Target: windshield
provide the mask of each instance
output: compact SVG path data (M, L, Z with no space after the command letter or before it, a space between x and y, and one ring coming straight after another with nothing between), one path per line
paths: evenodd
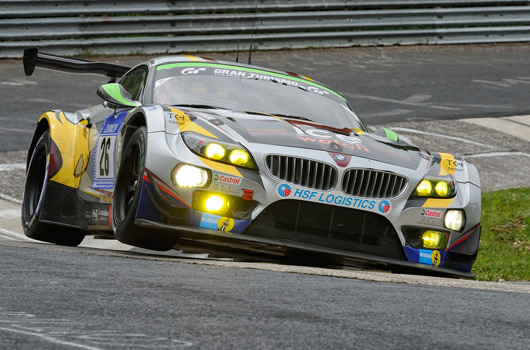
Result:
M263 113L312 121L339 128L352 128L365 129L360 124L354 112L349 108L347 103L340 95L325 87L305 79L262 70L228 65L203 63L175 63L157 66L153 95L155 104L174 105L181 105L220 108L246 112Z

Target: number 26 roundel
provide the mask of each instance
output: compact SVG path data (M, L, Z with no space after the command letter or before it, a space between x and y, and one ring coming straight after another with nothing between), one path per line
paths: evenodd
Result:
M120 128L120 127L127 112L123 112L115 116L115 115L109 116L103 123L94 154L93 165L94 163L93 184L92 188L97 189L111 190L114 188L115 176L115 153L116 141Z

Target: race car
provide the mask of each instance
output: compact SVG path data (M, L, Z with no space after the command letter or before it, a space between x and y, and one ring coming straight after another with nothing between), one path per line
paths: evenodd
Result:
M321 258L345 265L385 266L394 271L408 268L430 274L467 278L475 278L471 270L477 255L481 229L481 190L477 168L462 157L448 153L429 152L404 142L391 130L382 128L370 133L348 101L339 93L307 76L235 62L229 62L187 55L154 58L133 67L75 59L39 52L37 48L25 49L23 62L26 75L31 75L36 67L68 72L107 75L111 80L96 90L104 103L73 112L50 110L41 115L29 148L22 209L22 223L25 234L30 238L63 245L77 246L87 235L105 235L130 245L161 251L170 249L253 258L303 256L317 264Z

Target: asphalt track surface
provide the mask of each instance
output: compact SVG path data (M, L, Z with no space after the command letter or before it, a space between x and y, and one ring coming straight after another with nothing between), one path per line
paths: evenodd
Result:
M530 340L529 325L530 294L466 288L366 281L359 279L330 277L316 274L289 273L231 266L212 266L171 259L125 256L111 252L43 245L0 242L0 264L10 272L2 276L0 304L0 349L7 349L200 349L527 349Z
M530 342L530 284L459 282L453 280L348 271L320 270L263 264L252 265L196 259L154 257L149 254L87 248L67 248L30 242L0 234L0 262L2 269L0 288L0 349L170 349L289 348L378 349L382 348L457 349L527 349ZM463 153L471 157L480 170L484 188L488 190L528 186L530 143L527 137L526 118L516 120L512 116L529 115L528 86L530 82L529 44L368 48L266 52L253 55L253 63L302 73L328 84L345 94L368 125L387 124L417 144L435 150ZM71 110L99 102L94 89L106 79L95 76L76 76L40 70L31 78L24 77L20 61L0 61L0 97L3 107L0 113L0 194L11 206L21 200L24 154L37 117L48 108L62 107ZM145 58L104 58L109 61L129 64ZM509 130L502 127L515 123L521 127ZM504 125L499 127L486 117L493 117ZM208 55L231 60L233 55ZM1 214L12 213L15 209L6 209Z

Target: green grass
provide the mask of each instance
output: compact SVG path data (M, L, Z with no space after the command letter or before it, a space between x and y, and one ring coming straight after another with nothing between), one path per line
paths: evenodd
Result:
M511 281L530 281L530 188L522 188L482 193L482 232L477 259L473 269L479 280L494 281L502 280Z

